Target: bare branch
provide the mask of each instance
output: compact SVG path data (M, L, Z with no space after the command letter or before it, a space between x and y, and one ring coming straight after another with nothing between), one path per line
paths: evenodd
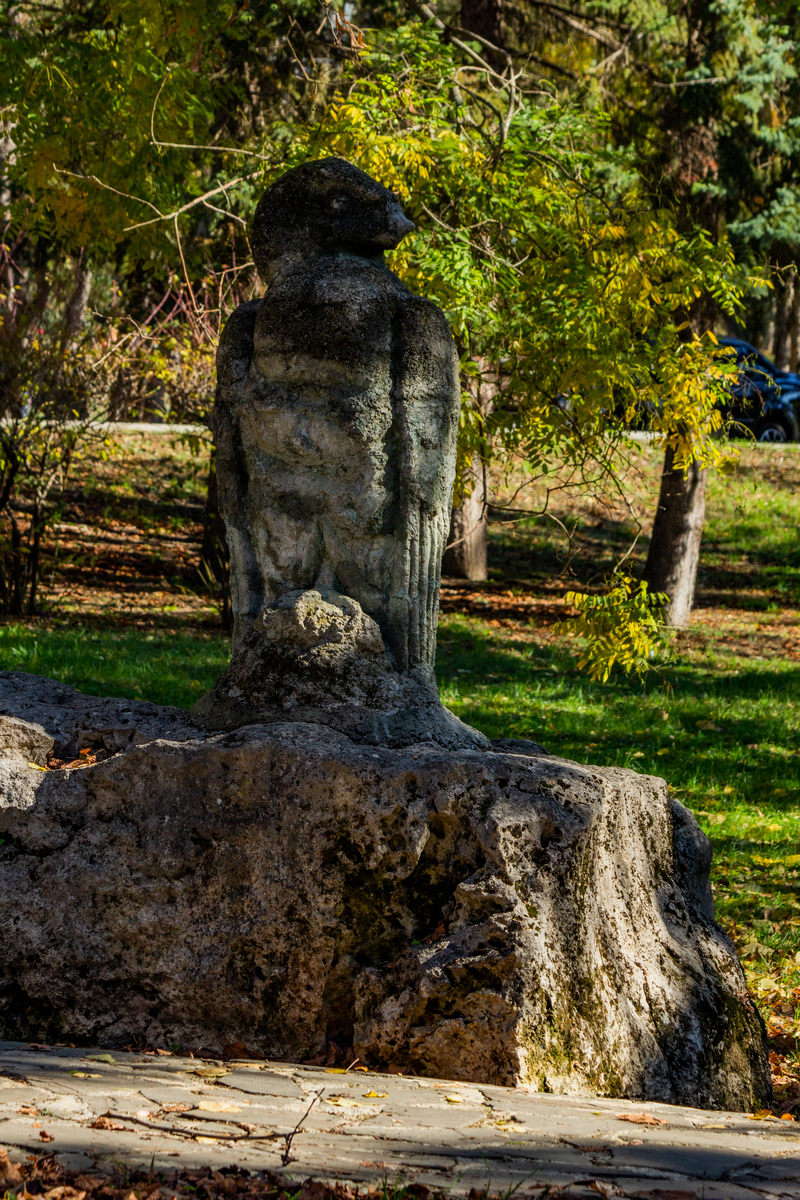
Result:
M158 208L150 202L139 197L121 191L104 182L94 175L83 175L64 169L59 168L53 163L53 169L59 174L69 176L78 179L91 181L98 186L115 194L124 199L133 201L145 205L158 214L160 219L164 217Z
M255 178L260 172L253 172L245 176L241 176L207 192L178 209L168 214L159 213L158 217L125 228L122 232L127 232L166 220L173 220L199 204L203 204L209 197L223 193L245 181Z
M168 80L171 73L171 68L165 76L154 99L150 118L151 144L160 148L172 148L198 150L204 150L212 152L231 153L256 158L262 161L270 162L274 161L267 156L254 151L246 150L239 147L220 146L213 144L198 144L167 142L161 141L155 137L154 120L156 108L162 91Z

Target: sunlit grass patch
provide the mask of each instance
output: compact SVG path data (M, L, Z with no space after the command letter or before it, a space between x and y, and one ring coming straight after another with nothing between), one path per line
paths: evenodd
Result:
M20 624L0 625L0 664L3 669L23 671L59 680L86 694L142 699L159 704L188 708L209 688L227 664L229 656L229 641L221 634L182 634L178 632L105 629L69 626L31 628Z

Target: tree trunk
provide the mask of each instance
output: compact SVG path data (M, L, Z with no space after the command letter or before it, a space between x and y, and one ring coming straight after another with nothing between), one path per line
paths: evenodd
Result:
M487 530L486 475L484 466L476 459L473 464L474 484L471 494L453 508L448 546L443 556L442 573L447 576L476 581L486 580L488 576L487 563Z
M74 287L72 295L66 309L64 321L64 351L71 349L80 334L84 322L93 276L86 252L82 248L77 264Z
M800 284L798 280L797 269L793 266L792 275L792 285L789 328L789 345L788 368L791 372L796 372L798 364L798 320L800 305Z
M460 11L460 23L463 29L467 30L486 40L501 50L504 49L499 0L462 0ZM506 64L505 54L495 53L482 46L481 54L496 71L501 71Z
M674 451L668 446L665 455L659 500L643 577L652 592L666 593L669 598L667 613L668 624L676 628L687 626L692 609L704 519L707 469L693 462L685 475L674 467Z
M791 280L787 271L778 271L774 280L774 328L772 348L772 359L780 370L786 369L789 357L789 345L791 314Z

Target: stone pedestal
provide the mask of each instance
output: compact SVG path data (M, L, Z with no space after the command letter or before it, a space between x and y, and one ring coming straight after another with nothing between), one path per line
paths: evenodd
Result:
M36 676L1 673L0 712L17 720L0 722L0 938L0 1034L12 1038L117 1046L148 1043L216 1050L239 1041L256 1053L295 1061L317 1057L332 1044L353 1049L366 1065L467 1080L737 1109L761 1107L770 1091L762 1028L731 944L713 920L708 841L662 780L619 769L589 767L545 755L530 743L498 742L488 749L449 750L423 741L399 750L356 743L345 733L311 722L258 724L204 736L174 709L89 698ZM106 759L84 768L41 771L28 755L45 755L51 738L56 749L105 748Z

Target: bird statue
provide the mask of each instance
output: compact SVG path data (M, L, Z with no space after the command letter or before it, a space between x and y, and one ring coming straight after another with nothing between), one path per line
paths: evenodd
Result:
M317 653L323 692L335 641L355 637L349 658L372 664L360 674L348 665L347 704L373 670L379 672L382 701L360 699L359 704L385 705L392 673L412 672L439 704L433 678L441 561L450 522L460 396L457 354L447 322L438 306L412 294L385 264L383 255L415 227L404 215L395 194L342 158L325 158L290 169L268 188L255 211L250 237L255 264L266 289L262 299L242 304L227 321L217 355L218 387L214 414L219 501L230 548L235 672L220 686L238 701L244 672L251 701L241 713L296 709L295 717L318 711L309 700L309 658L302 672L273 668L291 625L306 655ZM256 669L251 630L270 628L270 653ZM271 691L253 708L252 691ZM213 703L200 703L208 725Z

